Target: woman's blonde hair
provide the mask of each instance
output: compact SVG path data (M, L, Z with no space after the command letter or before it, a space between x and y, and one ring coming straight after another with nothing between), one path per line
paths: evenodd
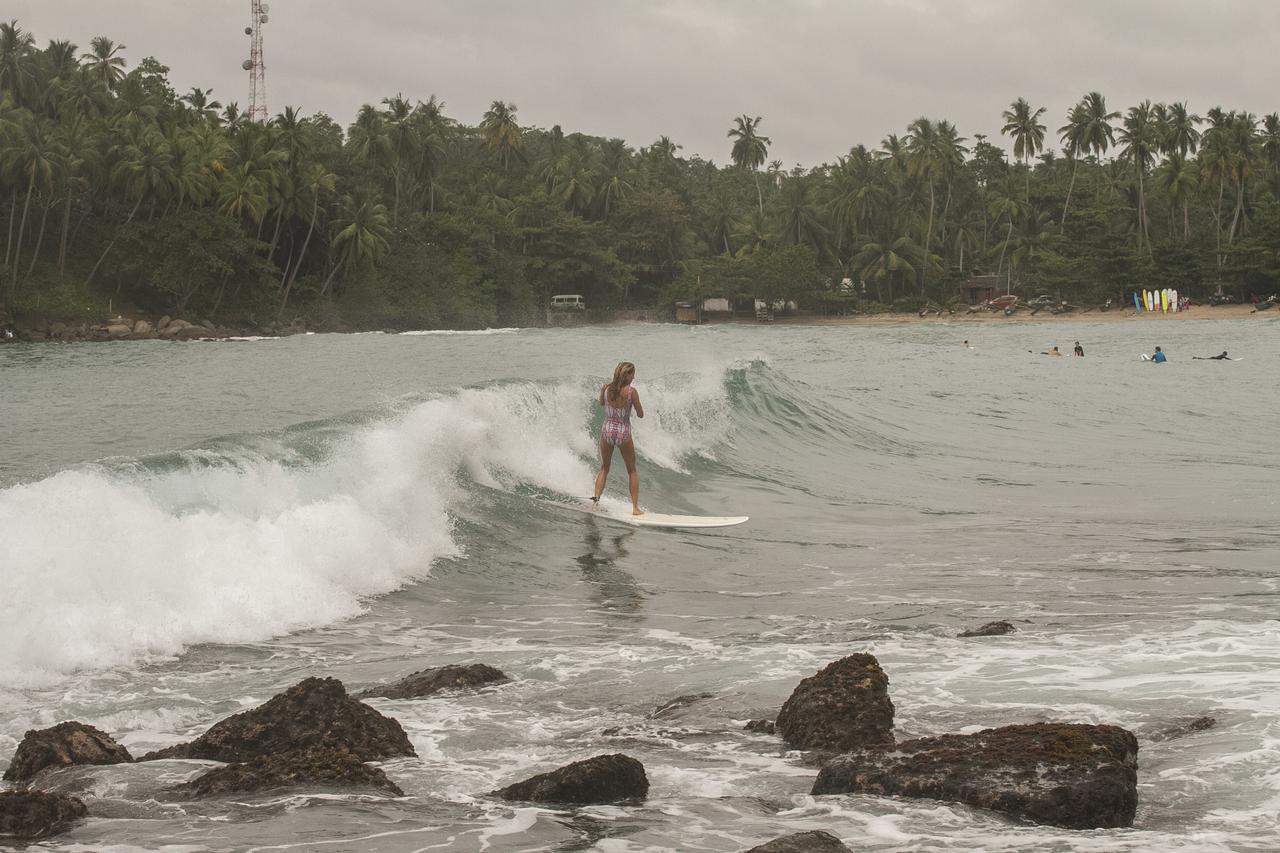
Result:
M634 376L635 366L630 362L624 361L618 363L615 368L612 379L607 388L606 399L611 403L620 402L622 389L630 378Z

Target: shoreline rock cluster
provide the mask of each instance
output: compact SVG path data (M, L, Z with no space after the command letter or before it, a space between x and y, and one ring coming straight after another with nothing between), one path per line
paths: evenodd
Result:
M208 319L193 321L165 316L155 320L129 318L118 316L102 322L54 322L5 326L6 334L0 337L0 341L29 342L97 342L121 340L175 340L180 341L230 338L235 337L281 337L307 332L306 323L299 317L291 322L232 327L217 325Z
M1115 726L1072 723L1034 723L900 741L894 736L894 706L888 695L889 680L874 655L858 653L833 662L799 683L773 720L750 721L748 730L779 737L788 748L806 751L801 763L820 766L811 794L862 794L924 798L984 808L1017 819L1073 829L1130 827L1136 810L1137 739L1130 731ZM136 759L104 731L73 721L26 733L3 777L23 788L0 794L0 835L32 840L64 831L89 812L75 797L30 789L42 770L76 765L143 762L166 759L206 759L225 763L168 790L174 798L193 798L303 786L364 790L389 796L403 796L402 790L374 762L417 755L401 724L364 703L360 698L422 699L446 690L473 690L509 681L507 674L484 664L432 668L352 694L335 678L307 678L255 708L224 718L192 741L149 752ZM642 762L616 752L594 756L509 784L486 795L507 801L567 805L643 802L650 784ZM838 838L822 831L781 837L751 850L763 853L848 850ZM702 694L679 699L658 710L703 698ZM1193 721L1192 731L1208 727L1205 719Z

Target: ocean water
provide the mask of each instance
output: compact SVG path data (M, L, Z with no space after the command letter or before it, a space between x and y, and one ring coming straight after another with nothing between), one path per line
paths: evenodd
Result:
M1272 851L1280 847L1280 462L1276 444L1280 319L852 327L654 326L406 335L326 335L230 342L11 345L0 348L0 769L27 729L74 718L108 730L136 754L186 739L312 674L339 677L352 689L446 663L488 662L513 681L478 693L370 703L402 722L419 755L383 765L406 798L296 791L182 802L164 790L207 769L205 761L59 770L41 784L84 797L93 816L68 834L27 849L70 851L737 851L787 833L824 828L857 850ZM889 676L900 738L1046 719L1120 724L1140 737L1139 810L1133 829L1078 832L1013 823L993 814L928 800L807 795L815 773L774 738L742 731L746 719L773 716L797 682L834 659L859 650L876 654ZM557 508L545 499L588 493L595 468L596 389L619 359L634 360L647 417L635 424L644 506L667 512L751 515L743 527L701 532L634 530ZM487 791L576 759L622 751L644 762L652 788L643 806L521 808L486 798ZM1009 637L958 640L957 631L999 618L1018 626ZM1217 727L1169 740L1168 729L1208 713ZM1087 357L1051 359L1037 353L1080 339ZM1137 359L1158 343L1171 355L1161 367ZM609 495L625 496L625 473L617 462ZM1242 362L1191 361L1227 348Z

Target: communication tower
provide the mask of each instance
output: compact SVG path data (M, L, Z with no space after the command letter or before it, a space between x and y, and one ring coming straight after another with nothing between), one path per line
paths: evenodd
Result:
M267 119L267 112L263 36L263 26L268 23L269 4L261 0L250 0L251 12L251 21L244 31L251 40L250 57L242 63L242 68L250 73L250 91L248 117L250 121L265 123Z

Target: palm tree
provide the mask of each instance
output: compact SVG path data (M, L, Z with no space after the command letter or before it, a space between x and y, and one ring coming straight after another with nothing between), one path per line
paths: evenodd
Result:
M110 39L104 36L98 36L91 39L89 51L81 56L88 71L96 76L109 88L113 88L125 75L126 62L118 53L128 48L122 44L117 45Z
M1072 164L1071 176L1063 210L1062 220L1060 224L1060 233L1064 233L1066 220L1078 170L1080 154L1088 149L1086 134L1089 123L1089 112L1083 100L1069 110L1067 123L1059 129L1059 138L1063 145L1063 151Z
M935 211L934 173L943 170L950 155L947 143L935 123L926 118L920 117L910 124L906 141L908 175L924 182L928 191L929 203L923 254L927 257L930 250ZM922 296L925 290L924 265L920 265L918 283Z
M98 139L94 128L83 113L69 112L56 131L59 160L59 171L62 178L65 197L58 260L58 274L64 273L70 234L70 217L73 201L83 181L82 174L97 149Z
M418 137L418 122L412 106L401 94L381 101L385 105L384 120L388 158L393 174L394 193L393 224L398 224L398 214L405 169L415 163L416 150L419 146Z
M1189 215L1189 201L1198 187L1198 175L1194 161L1189 161L1180 153L1175 152L1156 170L1157 186L1165 192L1173 206L1182 208L1183 216L1183 242L1190 238Z
M388 238L391 232L385 205L369 200L355 201L349 198L344 201L344 215L333 223L334 236L331 246L338 254L337 262L323 285L319 295L322 299L326 294L333 279L339 269L350 269L356 266L375 263L389 248Z
M182 96L180 100L187 103L198 120L217 124L219 118L218 111L222 109L222 105L219 101L209 98L213 90L193 87L188 94Z
M1100 160L1115 140L1115 129L1111 122L1118 120L1121 114L1116 111L1108 111L1105 98L1101 93L1094 91L1086 94L1080 103L1083 109L1084 123L1079 132L1081 150L1091 153ZM1099 178L1103 177L1100 171Z
M623 139L609 139L604 145L600 178L596 199L602 210L603 218L607 220L615 203L626 198L634 187L629 180L630 170L631 152Z
M151 125L135 131L135 135L119 148L119 157L111 171L111 180L123 187L126 198L134 197L135 203L123 224L116 231L86 279L84 286L88 287L99 268L117 241L120 234L133 220L144 201L149 198L153 200L162 193L173 187L172 157L168 142L160 131Z
M781 230L785 242L796 245L807 244L820 251L829 233L822 222L818 207L813 202L813 190L812 183L804 178L788 180L782 189L778 202Z
M1040 107L1033 112L1028 102L1023 98L1018 98L1002 115L1005 122L1001 132L1012 137L1014 144L1013 151L1016 158L1022 160L1026 169L1026 198L1029 203L1029 188L1030 160L1043 149L1045 126L1039 123L1040 117L1046 112L1046 108Z
M510 160L513 155L518 156L522 142L521 131L516 119L517 105L494 100L483 117L480 126L485 142L489 148L497 153L503 165L504 170L508 170Z
M4 154L4 160L17 175L27 178L27 187L21 222L14 247L12 276L10 284L11 291L16 291L19 263L31 199L38 182L47 191L51 191L54 173L57 165L57 149L46 128L43 120L28 114L19 123Z
M1194 154L1202 136L1195 126L1203 122L1202 117L1190 113L1185 102L1171 104L1166 108L1164 122L1165 134L1162 149L1168 155L1176 154L1185 159L1190 154Z
M1130 108L1125 117L1120 133L1121 155L1124 160L1132 165L1137 174L1138 198L1138 249L1142 248L1144 239L1150 252L1150 242L1145 199L1145 175L1158 149L1159 141L1158 129L1151 102L1145 99L1138 105Z
M1002 186L995 186L990 189L987 208L994 222L997 226L1002 218L1006 221L1006 234L1002 243L996 273L997 277L1003 268L1005 254L1010 244L1014 227L1025 215L1030 205L1017 197L1011 175ZM1012 271L1010 271L1009 282L1010 290L1012 287Z
M763 217L763 202L758 177L758 168L765 163L771 139L758 134L757 130L762 121L761 117L752 118L744 114L734 119L735 125L726 135L734 141L731 151L731 159L738 168L752 171L757 191L759 211Z
M304 259L319 216L321 199L334 190L336 178L324 165L318 162L310 162L302 171L302 187L313 203L307 232L298 256L296 260L291 259L287 265L282 285L282 296L278 315L282 316L286 309L290 293L298 271Z
M32 78L32 69L28 60L34 48L34 37L19 27L16 19L0 25L0 93L8 93L16 104L23 104L27 90Z

